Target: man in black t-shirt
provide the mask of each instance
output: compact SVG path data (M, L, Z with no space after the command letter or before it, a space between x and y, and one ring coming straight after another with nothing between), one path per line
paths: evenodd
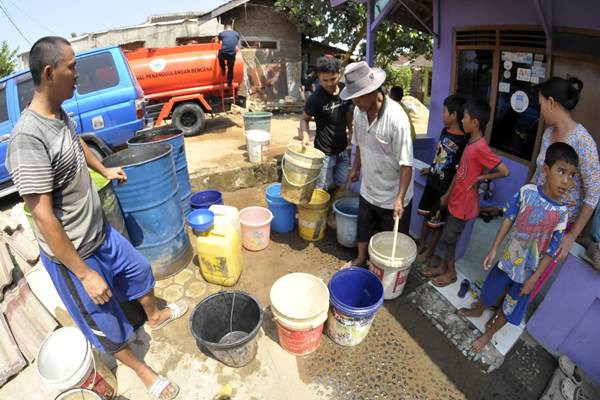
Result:
M341 66L339 60L331 56L325 56L318 59L316 69L320 85L307 101L300 122L300 131L304 145L310 145L310 140L308 124L313 117L317 125L314 147L325 153L326 157L317 182L317 187L333 192L339 186L346 185L350 164L350 158L347 149L352 130L352 102L342 100L339 96L343 86L339 81Z
M234 67L238 44L240 37L239 33L233 30L231 24L227 24L224 26L225 30L219 33L217 39L221 44L222 46L218 53L218 57L222 74L225 74L227 68L227 76L228 88L232 89L232 83L234 75Z

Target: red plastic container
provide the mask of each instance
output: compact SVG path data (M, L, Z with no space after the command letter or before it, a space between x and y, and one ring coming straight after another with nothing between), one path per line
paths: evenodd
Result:
M297 330L291 330L283 326L278 322L276 321L279 342L283 349L295 355L301 355L299 356L310 354L318 348L320 344L324 323L312 329L299 331Z

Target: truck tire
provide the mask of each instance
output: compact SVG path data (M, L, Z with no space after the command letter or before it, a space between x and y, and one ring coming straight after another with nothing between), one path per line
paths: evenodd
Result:
M203 132L206 124L206 120L204 111L198 104L191 102L183 103L177 106L172 115L173 125L182 131L186 137L198 135Z
M88 147L88 148L93 155L100 161L102 161L106 156L97 146L93 144L87 143Z

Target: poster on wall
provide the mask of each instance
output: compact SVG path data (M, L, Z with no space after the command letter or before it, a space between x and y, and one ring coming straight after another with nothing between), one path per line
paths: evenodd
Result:
M530 69L522 68L518 68L517 70L517 74L516 78L518 81L529 82L531 79L532 74L532 70Z
M511 98L510 103L513 110L518 113L523 113L529 106L529 96L523 91L519 90L514 92Z
M502 61L509 61L515 63L525 64L530 65L533 63L533 54L524 52L513 52L504 51L502 54Z
M535 145L539 120L539 110L538 97L533 86L545 80L546 59L544 54L520 52L501 51L502 60L497 67L499 79L496 94L496 99L490 144L493 147L525 160L531 160Z

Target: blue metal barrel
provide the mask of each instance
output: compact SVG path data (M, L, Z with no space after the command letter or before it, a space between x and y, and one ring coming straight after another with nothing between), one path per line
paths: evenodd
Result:
M145 145L151 143L164 143L169 144L174 147L172 154L175 166L178 182L178 189L182 207L185 217L189 214L191 210L190 199L192 192L186 158L185 151L184 136L181 130L167 126L152 128L139 131L134 138L128 140L128 146L134 146Z
M127 175L127 182L121 185L113 180L113 186L121 206L126 225L132 244L151 264L155 279L163 279L177 273L188 265L192 258L193 252L186 229L177 189L178 187L173 160L171 156L172 145L160 143L141 146L134 146L107 157L103 162L106 167L122 167Z

